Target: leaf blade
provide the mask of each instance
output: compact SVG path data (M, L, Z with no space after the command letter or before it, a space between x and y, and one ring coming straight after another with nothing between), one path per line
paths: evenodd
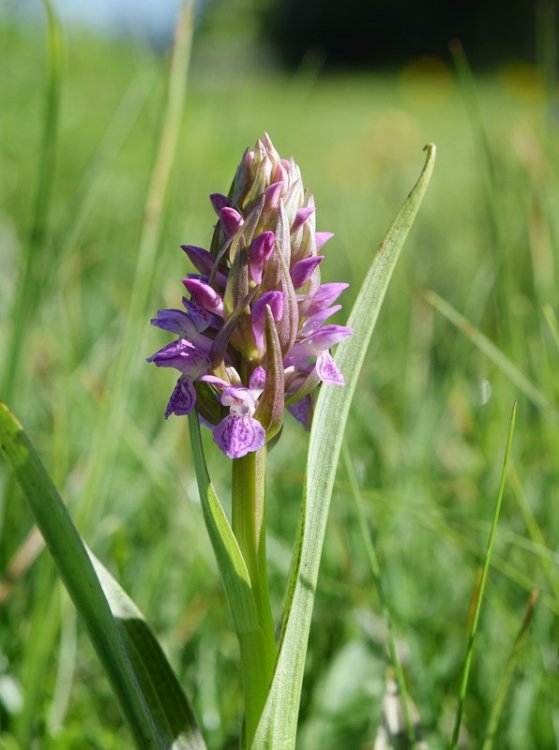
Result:
M431 143L426 147L427 157L420 177L395 218L377 252L359 293L348 322L354 329L354 335L340 344L335 357L336 364L345 376L345 388L323 388L317 400L308 454L305 494L303 500L299 530L290 578L279 654L273 681L255 739L251 750L292 750L295 746L298 712L314 595L330 500L347 417L359 374L388 285L404 242L427 189L433 169L436 148Z
M87 628L92 642L109 678L138 747L145 750L203 750L205 745L196 727L193 715L183 694L182 713L173 713L160 703L159 692L164 686L154 690L159 682L154 671L155 664L167 681L173 673L155 638L132 601L97 560L93 565L87 549L73 523L65 506L23 428L5 404L0 402L0 449L9 463L34 515L35 519L69 593ZM177 710L177 691L180 687L173 674L171 689ZM105 573L102 582L96 572L102 569ZM147 659L147 644L150 654ZM179 723L183 731L177 729Z

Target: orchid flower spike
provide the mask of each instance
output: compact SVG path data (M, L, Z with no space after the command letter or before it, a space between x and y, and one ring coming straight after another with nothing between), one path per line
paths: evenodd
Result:
M303 187L300 171L293 159L281 159L267 134L241 158L229 194L212 193L209 199L218 218L208 250L192 245L181 245L196 270L182 280L189 296L182 299L184 309L159 310L151 323L179 337L147 359L150 363L178 370L180 374L164 414L186 415L195 409L201 421L212 429L214 440L224 454L233 460L258 450L279 433L286 409L308 429L311 424L315 391L320 384L341 386L345 383L329 349L352 334L351 328L325 322L342 307L335 303L348 284L338 282L321 284L319 267L324 257L317 253L333 235L316 229L316 209L312 195Z

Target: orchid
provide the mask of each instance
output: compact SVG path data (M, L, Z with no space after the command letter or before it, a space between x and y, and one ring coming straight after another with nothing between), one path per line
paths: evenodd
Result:
M300 171L293 159L280 158L267 134L244 154L227 194L213 193L209 199L217 217L208 249L186 244L181 246L194 269L181 280L186 291L180 306L158 310L150 323L175 337L146 360L159 368L172 368L179 373L163 415L187 416L202 513L214 551L239 646L239 663L244 695L244 714L240 736L240 750L295 750L297 722L306 651L329 504L352 396L384 295L405 238L428 185L433 165L435 147L429 146L424 170L389 230L356 299L348 326L330 321L341 309L338 299L348 285L342 282L321 283L322 249L333 233L316 230L317 212L312 195L303 187ZM138 748L203 750L206 746L188 700L157 641L136 606L87 547L20 425L4 405L0 405L0 447L12 468L107 673ZM279 629L271 611L266 549L266 458L282 434L286 411L310 433L301 513ZM218 497L208 473L200 425L211 430L214 444L231 464L231 513Z
M189 275L182 281L190 296L182 301L187 311L161 309L151 323L181 337L147 359L160 367L173 367L181 372L164 414L189 415L194 409L213 432L215 442L226 456L235 460L260 449L280 431L286 406L306 428L310 428L315 388L320 384L343 386L344 380L330 353L330 348L351 335L352 328L324 322L342 308L334 303L348 285L344 283L321 283L319 266L325 257L317 252L334 235L315 230L316 210L313 197L303 186L300 171L293 159L281 159L267 134L252 149L245 152L228 195L214 193L209 198L218 217L209 250L188 244L182 247L198 273ZM256 391L250 388L251 378L260 369L269 386ZM279 359L282 365L271 373L270 362Z

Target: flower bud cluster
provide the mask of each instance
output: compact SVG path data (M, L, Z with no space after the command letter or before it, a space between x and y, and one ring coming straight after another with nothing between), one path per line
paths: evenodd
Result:
M189 414L195 408L203 422L212 429L215 442L228 457L237 458L260 449L281 431L285 408L308 429L312 418L313 392L320 383L343 385L343 378L330 355L329 348L353 333L349 327L330 324L326 321L342 307L334 302L348 285L344 283L321 283L319 266L322 261L321 247L334 235L316 230L314 197L304 189L299 168L292 159L281 159L267 134L244 154L227 195L215 193L209 197L218 218L209 250L190 245L181 246L197 271L182 280L187 292L181 309L160 309L151 324L178 335L177 339L147 359L160 367L175 367L180 373L164 416Z

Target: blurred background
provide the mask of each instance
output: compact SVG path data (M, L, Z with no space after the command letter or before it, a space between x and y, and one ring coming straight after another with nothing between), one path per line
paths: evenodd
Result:
M317 203L317 227L335 232L322 267L325 281L351 281L338 322L344 322L375 249L420 171L426 141L439 146L435 175L388 293L354 403L346 437L375 540L409 686L431 749L449 746L472 600L491 522L512 404L518 398L518 416L510 478L501 519L466 709L463 748L480 748L500 694L507 697L492 747L518 749L559 747L558 670L559 559L558 238L557 10L555 1L451 0L375 2L207 0L196 5L190 63L173 68L171 52L179 2L7 0L0 8L0 394L25 425L89 545L131 594L157 632L195 708L211 750L238 746L240 703L236 645L200 512L184 419L161 419L174 377L143 362L168 339L147 324L156 309L180 304L181 279L189 269L179 244L208 245L214 218L207 194L226 192L243 151L266 130L283 156L294 156ZM103 673L33 528L32 517L4 466L0 466L0 748L119 749L131 743ZM372 748L380 720L387 666L386 635L346 473L339 467L317 596L301 715L300 749ZM302 490L307 435L291 421L269 460L269 550L275 612L279 616ZM226 499L229 466L207 441L210 472ZM519 646L514 646L532 590L541 591L532 624ZM161 167L162 140L172 156L168 181ZM176 84L168 107L170 75Z

